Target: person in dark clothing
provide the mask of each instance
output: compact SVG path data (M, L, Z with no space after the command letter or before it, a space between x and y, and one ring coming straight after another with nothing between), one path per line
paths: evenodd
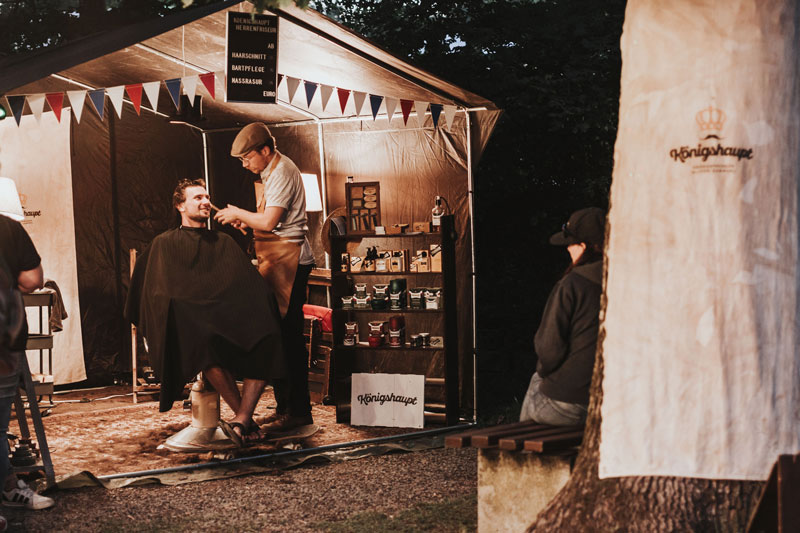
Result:
M598 334L600 303L602 285L605 212L598 208L586 208L573 213L561 230L550 238L550 244L566 247L571 259L571 264L553 289L546 304L541 323L535 335L535 349L538 356L537 368L531 379L520 413L520 421L532 420L540 423L565 426L584 424L586 417Z
M54 499L37 494L11 472L9 458L7 433L12 402L20 383L20 371L28 337L28 330L24 307L20 293L30 293L43 287L43 271L40 257L30 237L20 223L4 215L0 215L0 305L0 337L3 341L0 345L0 483L4 484L1 496L3 505L21 507L36 510L54 506ZM4 531L7 524L4 517L0 517L0 531Z
M233 239L227 235L206 228L211 208L203 180L182 180L175 191L172 202L181 215L181 227L158 235L136 262L126 305L126 317L139 327L147 342L148 353L160 382L160 411L169 410L175 400L179 399L186 383L202 371L205 379L216 389L235 414L231 421L220 421L220 428L238 445L260 440L266 437L251 418L268 379L282 378L286 371L283 351L279 311L274 295ZM244 378L241 395L233 377L237 375Z

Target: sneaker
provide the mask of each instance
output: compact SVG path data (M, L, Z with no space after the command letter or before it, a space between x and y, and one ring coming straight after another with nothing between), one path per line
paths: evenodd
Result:
M48 508L53 506L55 502L52 498L40 495L35 492L22 480L18 478L16 487L9 491L2 491L2 501L3 505L11 507L24 507L31 510L39 510Z
M270 434L275 433L280 433L289 431L301 426L313 424L313 419L311 414L304 416L293 416L286 414L281 415L277 415L274 422L268 423L262 426L262 430L263 430Z

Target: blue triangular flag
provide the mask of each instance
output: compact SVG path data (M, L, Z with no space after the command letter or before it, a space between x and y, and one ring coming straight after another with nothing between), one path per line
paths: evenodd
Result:
M171 97L176 109L179 109L180 99L181 78L175 78L171 79L165 80L165 84Z
M307 106L310 107L311 102L315 93L317 89L317 84L313 82L304 81L304 85L307 101Z
M381 105L384 96L374 95L369 95L370 103L373 117L374 121L376 117Z
M105 89L101 88L102 89L91 90L88 94L102 122L104 118L104 111Z
M437 128L439 118L441 113L443 109L443 104L430 104L430 109L434 128Z
M25 100L25 95L17 95L15 96L7 96L7 101L18 126L20 125L21 118L23 111Z

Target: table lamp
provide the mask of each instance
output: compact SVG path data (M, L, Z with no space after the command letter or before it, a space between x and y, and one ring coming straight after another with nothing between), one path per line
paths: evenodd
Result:
M10 178L4 177L0 177L0 213L13 219L19 221L24 220L24 214L19 195L16 188L15 182Z
M306 212L321 212L323 209L319 187L316 174L302 173L303 183L305 191L306 203Z

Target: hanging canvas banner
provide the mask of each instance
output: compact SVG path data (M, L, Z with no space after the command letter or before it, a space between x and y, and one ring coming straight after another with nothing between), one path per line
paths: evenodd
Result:
M54 333L53 368L49 369L45 352L43 373L54 375L56 385L75 382L86 379L84 363L78 291L70 152L70 109L62 109L63 120L58 121L53 113L43 113L40 126L32 115L23 116L19 128L11 121L0 121L0 174L13 179L16 184L25 216L22 223L40 253L45 279L56 281L68 317L61 323L63 330ZM39 333L39 308L27 308L30 333ZM32 372L40 372L39 350L27 352ZM48 314L45 309L43 333L47 333Z
M368 373L353 373L352 378L351 407L351 425L423 428L424 424L424 375L419 375Z
M798 261L798 189L800 182L798 71L798 6L793 2L728 1L722 10L714 2L631 0L627 5L622 46L621 97L608 227L604 362L599 476L674 476L719 479L765 480L778 455L800 453L800 271Z
M226 68L226 102L271 103L276 103L277 97L278 17L273 15L255 14L229 11L227 15Z

